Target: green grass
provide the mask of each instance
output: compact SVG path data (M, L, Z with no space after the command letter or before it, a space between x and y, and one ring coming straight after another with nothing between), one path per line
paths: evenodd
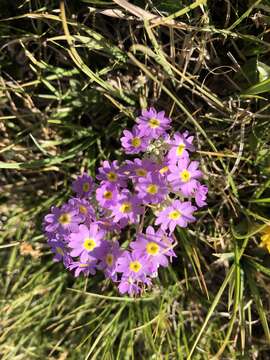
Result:
M240 0L218 1L153 1L133 0L126 8L126 2L90 0L61 2L54 0L1 1L0 6L0 301L0 356L2 360L57 359L137 359L268 359L270 351L269 298L270 255L259 246L260 231L270 219L270 152L270 109L269 100L270 82L269 39L270 5L268 0L248 1ZM122 159L119 137L125 127L132 127L139 109L150 105L163 109L172 116L174 130L187 129L195 135L198 153L209 189L209 205L198 212L198 222L187 230L178 231L177 261L169 268L162 271L152 290L139 299L120 297L115 288L100 275L94 277L74 279L61 265L54 263L41 228L42 218L52 205L62 203L71 195L70 182L84 169L94 174L100 160Z

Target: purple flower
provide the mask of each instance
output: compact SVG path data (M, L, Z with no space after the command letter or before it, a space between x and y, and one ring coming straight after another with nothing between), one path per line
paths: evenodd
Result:
M117 241L111 242L109 242L105 240L101 244L97 252L97 257L100 261L99 265L98 266L99 269L104 271L104 273L107 278L111 278L114 281L118 280L117 279L116 268L116 263L119 257L122 255L123 251L120 249L119 244Z
M126 179L127 177L122 170L122 169L119 168L117 160L113 161L111 165L109 161L103 161L102 167L99 167L99 175L96 176L98 180L102 181L103 182L108 182L116 186L125 187L126 185Z
M66 244L61 240L59 239L52 239L48 241L49 247L50 245L51 250L55 255L53 259L53 261L59 262L64 260L64 259L67 254Z
M116 187L109 182L106 182L101 185L101 186L97 188L96 193L96 198L98 202L101 206L105 208L109 208L117 203L118 193Z
M91 176L90 176L86 173L82 174L84 175L78 177L72 184L72 188L75 193L76 191L76 193L79 198L84 198L89 196L92 191L93 185L93 180Z
M196 207L192 206L191 202L187 201L188 202L181 202L178 200L173 200L170 206L159 212L158 216L155 222L156 225L161 225L161 229L165 231L165 230L169 229L170 233L172 233L177 225L181 227L186 227L188 223L190 223L196 220L194 216L193 217L193 212L198 209Z
M140 135L140 132L136 125L134 126L131 132L127 130L123 131L124 136L120 138L121 143L124 150L126 154L137 154L137 153L146 151L147 148L149 143L149 138Z
M153 108L148 109L150 110L142 110L141 116L137 117L138 128L140 131L141 136L144 136L149 137L153 139L157 139L157 138L165 133L170 127L170 125L171 119L165 116L165 112L164 111L158 112Z
M114 222L113 217L103 217L98 220L97 223L100 228L101 229L107 232L108 231L117 231L117 232L121 231L121 226L118 224Z
M171 184L174 190L176 191L180 190L184 196L191 196L195 189L197 184L197 180L195 180L199 178L203 175L199 169L198 171L199 162L195 161L189 162L189 158L184 158L176 165L170 165L169 169L171 173L168 176L168 180Z
M118 287L120 294L124 294L127 293L131 296L138 295L141 293L141 289L139 285L138 286L138 282L131 277L122 276L121 281Z
M161 176L157 174L148 174L147 177L139 179L136 188L137 193L138 191L138 197L143 200L144 203L150 203L154 204L162 202L165 198L168 193L168 189L166 185L166 184Z
M72 261L68 267L69 270L75 270L74 275L76 277L78 277L81 273L85 276L87 276L90 274L94 275L96 272L96 268L97 260L94 258L89 258L86 262L76 261Z
M82 222L86 224L86 225L90 223L91 222L95 221L95 212L93 208L90 204L88 200L84 199L76 198L71 198L68 203L68 204L72 206L73 208L78 209L78 212L82 218Z
M125 170L129 172L129 178L131 178L134 184L136 184L139 178L143 178L147 177L147 175L152 173L153 172L157 171L158 167L157 164L152 161L145 159L141 159L137 158L132 161L127 160L126 163Z
M60 208L52 206L50 214L46 215L44 219L45 223L44 227L46 232L58 232L61 234L67 234L71 232L75 232L78 231L78 227L80 222L82 222L83 218L80 213L79 215L77 209L67 204L65 204Z
M117 204L112 208L112 214L114 221L114 222L119 223L120 226L123 227L127 225L129 221L133 224L137 224L139 215L142 214L143 209L142 209L140 201L136 195L132 195L128 190L123 190L120 196L119 197Z
M84 263L93 257L95 257L95 253L101 242L104 237L104 231L99 229L98 225L96 223L92 223L89 228L84 225L80 225L78 233L71 233L69 237L69 247L72 249L70 253L71 257L80 257L80 261Z
M193 137L189 137L187 132L183 133L185 134L180 134L178 131L176 134L175 132L173 139L168 142L169 143L171 147L168 153L168 159L170 163L175 164L181 159L184 158L188 158L189 156L188 150L189 151L191 152L195 150L193 145L192 144Z
M146 230L146 234L139 234L136 241L130 243L130 247L132 248L135 255L139 257L146 257L151 265L151 271L156 272L159 266L168 267L168 257L174 257L176 256L172 248L172 243L173 241L171 237L168 237L166 233L160 229L156 233L152 226L148 226Z
M149 264L146 260L146 259L128 251L124 251L122 255L118 258L116 266L116 271L122 273L124 277L130 277L134 279L138 279L142 281L150 272L150 268Z
M208 191L208 187L205 185L203 185L198 182L197 181L197 185L195 189L195 201L198 207L202 207L206 205L207 204L205 200L206 200L207 195Z

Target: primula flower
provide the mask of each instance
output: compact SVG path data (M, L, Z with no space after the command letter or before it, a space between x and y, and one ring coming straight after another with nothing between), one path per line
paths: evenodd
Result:
M60 235L61 234L67 234L71 232L77 232L79 224L83 219L82 215L78 213L78 209L75 208L67 204L65 204L60 208L52 206L51 213L45 216L44 221L45 219L45 226L44 224L45 231L50 232L54 232L58 231Z
M124 251L121 257L118 258L116 266L116 271L122 273L123 273L124 277L130 277L134 279L138 279L142 281L150 272L150 268L149 264L146 259L146 258L139 256L134 253L135 252L131 253L128 251Z
M128 190L123 190L120 196L119 196L117 204L112 208L112 214L114 222L119 223L120 226L123 227L127 225L130 220L130 223L134 224L138 223L138 217L142 212L141 202L140 201L136 195L132 195Z
M98 220L97 223L101 230L104 230L105 232L114 231L118 232L121 231L121 227L119 224L115 223L113 217L107 216L109 217L103 217ZM110 212L111 214L111 211Z
M138 197L143 200L144 204L150 203L154 204L162 202L165 198L168 193L168 189L166 184L163 179L159 174L148 174L147 177L139 179L136 188L137 193L138 191Z
M108 182L104 183L104 184L97 188L96 193L96 198L98 202L101 206L105 208L109 208L117 203L118 193L117 188L110 183Z
M91 222L95 221L95 213L94 209L90 204L88 200L79 198L71 198L68 202L69 205L74 208L77 209L82 219L82 222L88 224Z
M61 240L59 239L52 239L48 241L48 245L50 246L51 250L55 255L53 259L53 261L60 262L58 261L63 261L65 257L67 254L66 244Z
M195 198L196 205L199 207L202 207L206 205L207 204L205 200L206 200L207 195L208 191L208 187L205 185L203 185L198 182L197 183L194 194Z
M270 227L269 225L265 227L262 231L262 233L260 247L265 247L268 251L269 253L270 251Z
M84 263L88 261L91 257L95 257L95 253L105 235L104 231L99 229L98 225L96 223L92 223L89 227L82 225L79 226L79 231L76 233L71 233L69 237L69 241L68 246L72 249L70 253L71 257L80 257L80 261Z
M110 278L114 281L118 280L117 279L116 268L116 263L118 259L122 254L123 252L120 248L118 241L110 242L104 240L99 248L97 252L97 256L100 261L99 265L98 266L99 269L104 271L104 273L105 277Z
M170 163L175 164L180 160L183 158L188 158L189 156L189 150L190 152L194 151L194 147L192 144L193 137L188 137L188 132L183 134L178 133L177 131L174 135L173 140L169 140L168 142L170 145L170 149L168 153L168 159Z
M82 174L84 175L78 177L72 184L72 188L79 198L84 198L88 197L91 193L93 189L93 180L91 176L90 176L86 173Z
M123 131L124 136L120 138L121 143L124 150L126 154L135 154L146 151L147 148L149 143L149 138L140 135L140 132L136 125L134 126L131 132L127 130Z
M103 161L102 167L99 167L99 174L95 177L99 180L103 182L108 182L115 186L125 187L126 185L126 179L127 177L121 169L119 168L117 160L113 161L111 165L109 161Z
M143 157L125 161L119 164L115 161L104 161L98 169L97 184L85 173L72 182L72 188L77 194L61 207L51 207L51 213L44 217L43 229L50 247L54 255L54 261L62 261L65 267L73 272L75 276L94 274L100 269L107 278L118 284L120 294L127 293L131 296L141 295L145 288L149 287L153 279L158 276L159 267L167 267L175 255L173 248L176 244L172 235L176 226L185 227L196 219L192 213L198 209L192 203L196 203L198 207L206 206L207 186L201 184L199 179L202 175L197 161L189 161L189 155L194 151L193 138L186 130L182 133L176 132L172 137L167 131L170 127L171 118L165 116L165 111L158 112L153 108L142 111L131 131L124 130L121 140L123 153L132 154L144 152ZM262 237L261 246L266 246L270 253L270 225ZM120 246L136 232L135 239L131 240L124 251ZM159 225L159 229L149 226L142 233L145 223ZM128 232L123 228L129 224ZM190 201L184 201L187 196Z
M141 136L144 136L149 137L152 139L156 139L160 136L164 134L170 127L171 119L165 116L165 112L164 111L158 112L153 108L152 107L148 110L142 110L142 111L141 115L137 118L138 128L140 131Z
M141 289L138 282L131 277L122 276L121 281L118 286L118 289L121 295L122 294L128 293L131 296L138 295L141 293Z
M73 261L69 264L68 269L72 271L73 270L75 270L74 275L76 277L78 277L82 272L84 276L88 276L89 274L94 275L95 275L96 271L97 260L94 258L88 258L88 260L84 262L78 261Z
M199 178L203 175L199 169L198 171L199 162L195 161L190 162L188 158L184 158L176 165L172 165L169 167L170 173L168 176L168 180L171 184L174 190L176 191L180 190L184 196L191 196L195 189L197 184L197 180L195 180Z
M158 167L156 163L147 159L141 159L137 158L132 161L126 160L125 170L129 172L129 179L130 177L135 185L138 181L138 179L147 177L147 175L157 171Z
M135 242L131 242L130 246L133 250L134 254L139 257L145 257L149 262L151 266L151 271L156 272L159 266L167 267L169 264L168 257L174 257L176 256L172 248L172 243L173 241L171 237L168 237L166 233L160 229L156 233L152 226L148 226L146 230L146 234L139 234Z
M190 223L196 220L192 214L198 208L192 206L191 202L181 202L178 200L174 200L170 206L159 212L158 216L155 222L156 225L161 225L161 229L165 231L165 230L169 229L170 233L172 233L177 225L181 227L186 227L188 223Z

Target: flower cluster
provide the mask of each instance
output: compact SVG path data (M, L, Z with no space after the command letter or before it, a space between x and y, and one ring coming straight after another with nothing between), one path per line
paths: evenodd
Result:
M56 262L61 260L67 269L74 271L75 276L95 274L97 270L103 271L105 277L117 283L120 294L137 295L151 285L153 278L157 277L159 268L168 266L175 254L174 249L176 242L174 231L177 226L184 228L195 221L194 212L200 207L206 205L207 187L201 184L202 173L199 169L199 162L190 160L190 154L195 151L192 136L187 132L170 134L171 120L164 111L158 112L153 108L143 110L131 132L125 129L120 140L125 154L135 155L134 159L127 159L120 164L116 161L104 161L99 168L95 180L87 174L80 176L72 183L72 188L76 195L60 207L51 207L51 213L45 216L43 227ZM145 223L150 224L145 228Z

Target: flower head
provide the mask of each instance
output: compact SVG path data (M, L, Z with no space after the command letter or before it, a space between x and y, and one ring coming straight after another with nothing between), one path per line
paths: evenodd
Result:
M126 154L135 154L146 151L147 147L149 143L149 138L144 136L141 136L140 132L137 126L134 126L131 132L127 130L123 131L124 136L120 138L121 143L124 150Z
M67 262L69 257L67 247L64 241L59 238L54 238L56 239L51 239L48 241L48 245L50 246L52 252L55 254L53 260L57 262L64 261L62 262Z
M137 158L133 160L135 161L126 160L125 170L129 172L129 178L131 178L133 182L133 184L137 184L138 180L141 178L145 178L150 174L157 171L158 167L158 165L154 162L150 160L146 159L141 159Z
M96 223L91 223L89 227L82 225L79 226L79 231L76 233L71 233L69 237L69 242L68 246L72 249L70 253L71 257L80 257L80 261L84 263L93 257L94 257L98 247L100 246L101 241L104 237L105 233L102 229L101 231Z
M128 190L123 190L120 196L119 196L117 204L112 208L112 214L114 221L114 222L118 223L118 221L121 227L127 226L128 222L134 224L138 223L138 216L142 213L141 202L136 195L132 195Z
M180 160L184 158L188 158L189 156L189 150L190 152L194 151L194 147L192 144L193 137L189 137L188 133L181 134L177 131L174 135L173 139L168 141L170 145L170 149L168 153L168 159L170 163L175 164Z
M191 196L193 193L197 185L197 180L195 180L199 178L203 175L199 169L198 171L199 162L195 161L190 162L188 158L184 158L176 165L172 165L169 167L170 173L168 176L168 180L171 184L174 190L176 191L180 190L184 196Z
M157 173L155 174L151 174L147 175L147 177L139 179L137 184L136 189L138 193L138 197L143 200L144 203L148 203L153 204L159 203L163 201L168 193L168 189L166 184L163 178Z
M118 258L116 267L116 271L122 273L126 277L130 277L134 279L138 279L143 280L150 273L150 269L149 264L144 257L139 256L133 252L133 253L128 252L130 251L124 251L122 255Z
M93 180L91 176L90 176L86 173L82 174L84 175L78 177L72 184L72 188L73 190L79 198L84 198L88 197L91 193L93 189Z
M158 137L163 135L170 127L171 119L165 116L165 112L164 111L158 112L153 108L152 107L148 109L150 110L142 110L142 111L141 115L137 118L138 128L140 132L141 136L145 136L150 138L153 139L157 139Z
M194 192L195 200L196 204L198 207L202 207L206 205L207 204L205 200L206 200L207 195L208 191L208 187L205 185L200 184L197 180L197 185Z
M96 198L98 202L100 205L101 206L105 208L109 208L113 206L117 203L117 199L119 195L118 192L117 188L109 182L106 182L101 185L101 186L97 188L96 193Z
M131 296L138 295L141 293L141 287L139 286L139 282L133 279L132 277L122 276L121 280L118 286L118 289L120 293L120 294L124 295L123 294L127 293Z
M77 232L79 224L83 219L82 215L78 213L78 209L68 204L65 204L60 208L52 206L51 213L45 216L44 220L45 222L44 227L46 232L57 232L60 234L67 234L71 232Z
M176 256L172 248L172 238L168 236L165 232L160 229L156 232L152 226L148 226L146 230L146 234L139 234L135 242L131 242L130 246L134 252L138 256L145 257L149 262L152 272L156 272L159 266L167 267L169 263L168 262L168 257L174 257Z
M82 273L84 276L88 276L89 274L93 275L96 273L96 269L97 261L95 258L88 258L88 260L84 262L78 261L72 261L68 267L70 271L75 270L74 272L74 276L77 277Z
M104 240L101 244L97 253L97 257L100 261L99 265L98 266L99 269L104 271L105 277L110 278L114 281L116 281L117 277L116 270L116 264L118 260L118 258L122 255L123 251L121 250L118 242L117 241L111 242Z
M161 229L165 231L165 230L169 229L170 233L172 233L177 225L181 227L186 227L188 223L190 223L196 220L192 213L196 210L196 207L192 206L191 202L187 201L188 202L181 202L178 200L173 200L171 205L167 207L163 210L159 212L158 216L155 222L156 225L161 225Z
M99 270L109 279L116 283L121 294L127 293L131 296L141 295L146 287L150 286L153 279L158 276L159 267L167 267L175 255L174 250L177 240L172 234L176 226L185 227L196 219L193 214L197 209L192 203L196 203L198 207L206 205L207 186L200 184L201 173L198 162L189 160L190 154L194 151L193 138L187 131L171 134L166 131L170 128L171 119L165 115L164 111L159 112L153 108L142 111L131 131L125 129L121 138L122 152L133 155L144 152L141 158L134 156L132 160L126 160L121 163L115 161L103 161L97 172L95 184L90 176L85 173L80 176L72 183L72 188L77 194L61 207L51 207L51 213L44 217L43 227L48 243L54 255L54 261L62 261L65 267L74 272L74 276L94 274ZM262 246L266 246L270 253L270 229L262 235ZM149 226L143 231L145 224L153 223L160 228ZM129 224L128 230L123 229ZM125 251L121 247L123 243ZM135 233L134 238L129 240Z
M95 221L95 213L94 209L88 200L81 198L71 198L68 202L69 205L75 209L77 209L82 219L82 222L86 224L86 225L90 223L91 222Z
M125 187L126 185L126 176L123 171L119 168L117 160L116 160L111 163L108 161L104 161L101 168L100 166L99 169L99 174L95 177L99 180L103 182L108 182L112 185L121 187Z

